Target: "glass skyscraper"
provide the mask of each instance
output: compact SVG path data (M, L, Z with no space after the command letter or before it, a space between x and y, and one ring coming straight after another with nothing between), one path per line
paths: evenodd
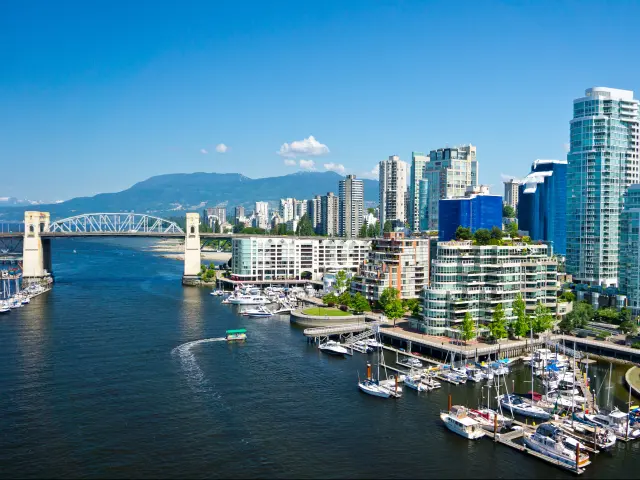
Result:
M566 255L566 226L567 160L535 160L532 165L531 171L519 185L518 222L519 230L527 231L531 239L550 242L553 248L553 252L562 255Z
M640 184L634 184L629 187L624 203L624 208L621 217L620 264L620 288L621 292L627 295L632 313L634 317L640 315Z
M427 230L427 223L421 222L421 217L426 216L425 206L420 203L422 199L428 198L426 192L422 197L420 189L425 185L422 185L425 168L429 161L429 156L426 156L422 153L416 152L412 152L412 156L410 186L410 201L409 210L410 214L408 219L413 231L416 232Z
M460 226L468 228L473 232L481 228L490 229L494 227L502 228L502 197L498 195L490 195L486 186L478 188L470 187L465 196L460 198L443 199L439 201L439 230L438 237L439 241L447 241L455 239L456 230Z
M618 285L620 217L623 204L623 196L630 184L639 183L639 126L638 101L632 97L634 92L603 87L586 89L585 96L574 100L573 117L570 123L570 150L568 154L567 189L567 248L566 271L573 275L575 281L592 285Z

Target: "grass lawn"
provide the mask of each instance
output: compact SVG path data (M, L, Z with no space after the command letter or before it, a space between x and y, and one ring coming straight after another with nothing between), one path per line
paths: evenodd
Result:
M303 313L307 315L324 316L348 316L352 313L340 311L339 309L333 308L313 307L303 310L302 314Z

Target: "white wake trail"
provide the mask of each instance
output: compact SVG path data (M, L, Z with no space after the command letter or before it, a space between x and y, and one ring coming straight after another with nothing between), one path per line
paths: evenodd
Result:
M207 381L191 349L196 346L201 344L214 342L225 341L225 337L218 337L212 338L198 340L185 343L174 348L171 353L173 355L178 355L183 369L192 388L197 391L206 390L205 386Z

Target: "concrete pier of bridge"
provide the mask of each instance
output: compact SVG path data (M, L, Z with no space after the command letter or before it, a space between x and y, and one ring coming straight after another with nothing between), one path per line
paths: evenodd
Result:
M49 212L25 211L25 228L23 242L23 281L26 283L40 283L51 275L51 240L47 238L42 238L40 234L49 230L50 216Z
M198 213L186 213L186 229L184 247L184 271L182 283L187 285L197 283L201 267L201 246L199 229L200 217Z

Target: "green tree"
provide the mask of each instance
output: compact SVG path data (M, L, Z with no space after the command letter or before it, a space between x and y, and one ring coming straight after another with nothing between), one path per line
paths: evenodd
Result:
M351 303L351 307L354 311L354 313L360 314L364 312L370 311L371 309L368 302L365 297L358 292L353 297Z
M588 322L592 321L594 317L594 310L592 306L586 302L574 302L573 306L573 310L567 314L567 318L569 323L572 327L572 329L577 328L583 328L587 326Z
M336 291L340 293L344 291L346 289L347 285L347 275L345 271L341 270L337 272L336 276L335 287Z
M606 307L608 308L600 308L595 311L594 321L604 323L616 324L619 323L619 313L613 308Z
M491 239L497 240L501 240L502 239L504 234L500 227L496 227L498 226L493 226L490 232L490 235Z
M490 333L491 337L496 340L507 337L507 332L505 316L504 311L502 304L498 304L493 312L492 321L488 326Z
M375 208L370 207L367 209L367 213L371 214L375 214Z
M338 301L338 297L333 293L328 293L330 294L325 295L322 299L325 304L331 307L335 305Z
M275 229L275 235L279 235L283 236L287 234L287 227L286 223L281 223L277 225Z
M474 237L470 229L465 227L459 226L458 226L456 230L455 236L456 240L470 240Z
M377 227L377 223L372 223L369 225L367 225L367 237L370 238L374 238L378 236L379 232Z
M503 211L502 216L508 218L515 218L516 214L515 210L512 206L507 204L503 206Z
M536 307L534 315L533 328L534 333L542 333L549 330L553 329L554 320L553 316L548 308L539 302Z
M363 238L367 237L367 226L364 222L360 228L358 235L359 238Z
M518 224L514 222L512 222L506 225L506 231L509 235L509 236L513 238L518 236Z
M214 233L220 233L221 229L220 224L218 220L216 220L214 224Z
M382 310L385 310L388 303L395 299L399 299L399 292L395 288L389 287L384 289L378 301Z
M384 233L388 233L393 231L393 227L391 222L390 220L386 220L383 226L383 231Z
M403 317L405 312L404 308L400 299L396 297L397 298L391 298L385 306L384 311L386 316L393 321L394 327L396 324L396 320Z
M315 232L314 232L312 224L308 215L305 213L301 218L298 223L296 230L296 235L303 236L313 236Z
M628 307L624 307L620 310L618 318L620 324L621 324L626 321L631 321L631 312L629 308Z
M351 306L352 302L352 298L348 290L343 291L338 297L338 302L340 305L344 305L348 307Z
M566 290L561 293L559 297L559 300L565 301L570 303L571 302L575 301L575 294L569 290Z
M474 321L470 312L466 312L462 323L461 330L461 336L465 343L474 338L475 336L475 325Z
M513 331L514 335L518 337L522 337L526 336L529 330L529 323L527 320L526 310L526 306L521 294L519 292L513 304L513 313L516 318L513 324Z
M570 316L566 315L558 324L558 327L562 333L569 333L573 330L574 326Z
M491 240L491 233L489 230L485 229L479 229L474 233L473 238L478 245L488 245L490 240Z
M638 326L637 325L634 321L630 320L625 320L620 324L619 328L620 332L629 335L634 335L636 334L638 330Z
M411 298L413 299L406 299L402 300L403 305L405 309L411 312L412 316L417 317L419 317L421 313L421 307L420 300L415 298Z

